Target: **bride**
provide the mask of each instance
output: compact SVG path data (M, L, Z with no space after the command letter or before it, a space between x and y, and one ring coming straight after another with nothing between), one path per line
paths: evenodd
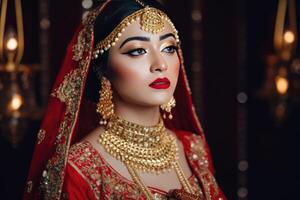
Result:
M45 117L38 135L37 142L23 199L192 199L221 200L226 198L215 181L210 153L199 122L194 110L185 72L178 33L163 7L154 0L105 0L90 13L75 34L70 44L63 64L52 91Z

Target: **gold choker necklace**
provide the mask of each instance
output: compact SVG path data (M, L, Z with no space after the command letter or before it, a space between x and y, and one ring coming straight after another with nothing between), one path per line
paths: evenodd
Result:
M122 119L115 115L114 114L107 125L106 125L104 133L100 134L98 142L102 145L107 152L115 158L123 162L126 166L134 182L140 187L141 191L145 194L147 199L150 200L154 199L151 192L146 185L145 186L139 177L137 170L154 173L158 174L165 171L169 171L174 168L181 184L186 192L191 194L195 193L184 174L178 160L178 149L176 139L173 135L167 133L167 131L161 118L158 124L153 126L142 126Z
M104 149L115 158L136 169L145 172L158 173L173 169L178 158L178 149L175 137L167 133L167 131L161 118L157 125L151 126L144 126L133 123L120 118L114 114L105 128L105 132L99 135L99 143L103 145Z

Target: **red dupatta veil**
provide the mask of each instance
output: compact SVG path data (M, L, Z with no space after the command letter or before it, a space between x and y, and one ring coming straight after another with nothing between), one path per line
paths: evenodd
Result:
M90 13L82 24L78 29L68 47L65 59L56 80L49 98L48 105L37 139L36 145L31 164L26 187L24 193L24 199L41 199L41 191L45 190L50 192L42 194L44 199L60 199L62 186L64 181L65 168L70 146L81 139L84 135L88 133L98 126L98 119L96 112L95 105L85 100L84 93L88 73L92 56L94 35L93 28L95 19L104 8L112 0L107 0L95 10ZM165 120L166 126L171 129L187 131L201 136L205 144L205 149L208 150L201 126L195 112L192 102L191 93L185 71L181 49L179 49L179 55L181 64L178 82L174 95L177 106L172 110L173 120ZM208 168L211 173L213 170L209 152L208 153Z

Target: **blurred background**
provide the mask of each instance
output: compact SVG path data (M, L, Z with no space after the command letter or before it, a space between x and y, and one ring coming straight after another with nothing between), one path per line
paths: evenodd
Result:
M300 21L300 1L292 0L229 0L225 1L213 0L160 0L168 9L181 37L187 70L195 104L213 155L216 172L216 178L228 199L251 200L290 200L299 198L298 189L300 185L300 166L299 162L300 144L300 62L299 43ZM68 44L76 28L86 13L97 2L90 0L8 0L1 0L0 28L0 154L1 158L0 173L0 189L1 199L21 199L37 134L50 90L63 59Z

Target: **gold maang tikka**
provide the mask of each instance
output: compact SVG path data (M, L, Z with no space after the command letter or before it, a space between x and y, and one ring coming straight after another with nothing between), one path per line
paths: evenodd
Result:
M100 124L103 125L107 124L108 120L111 118L114 113L114 105L112 99L113 98L112 94L112 90L110 81L105 77L102 77L101 82L101 88L99 92L99 100L97 104L97 110L96 110L101 116Z
M177 43L179 43L179 39L178 32L175 27L174 25L165 13L158 9L152 7L146 6L142 9L137 11L123 19L109 35L97 44L95 45L93 53L93 59L99 58L98 57L98 56L109 50L112 46L115 46L122 34L128 26L134 22L139 20L140 22L140 26L141 30L154 34L161 32L164 29L165 25L165 21L170 24L172 28L176 38Z
M168 113L168 117L169 119L173 119L173 116L171 112L172 108L175 107L176 103L175 99L172 95L172 97L169 102L168 102L165 104L160 105L161 110L163 110L164 111L163 116L164 119L168 118L166 116L166 112L165 114L166 111Z

